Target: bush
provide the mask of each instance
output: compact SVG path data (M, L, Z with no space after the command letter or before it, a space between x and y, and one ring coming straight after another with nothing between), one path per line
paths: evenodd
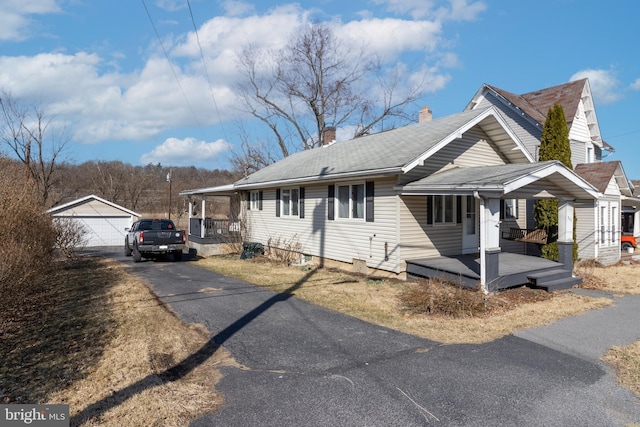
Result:
M77 259L77 250L84 248L86 245L86 240L87 230L82 224L70 218L55 218L53 222L55 233L55 245L66 258L73 259Z
M405 309L413 313L423 313L435 315L444 315L457 318L472 317L487 312L487 307L484 294L480 290L467 288L446 280L429 279L423 282L417 287L411 288L402 293L400 299Z
M24 171L0 159L0 199L2 207L0 211L0 223L2 227L3 238L0 242L0 284L1 305L10 306L30 295L47 276L52 260L55 241L55 232L50 218L43 207L35 196L33 187L28 180L21 181L19 177L24 177Z

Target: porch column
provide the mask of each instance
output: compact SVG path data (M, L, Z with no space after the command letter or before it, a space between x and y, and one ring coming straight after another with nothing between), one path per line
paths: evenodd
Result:
M484 293L488 295L493 283L499 278L499 256L501 249L499 245L500 233L500 199L495 198L485 199L480 197L480 228L481 232L480 241L480 262L481 288Z
M560 199L558 207L558 261L562 264L566 270L572 271L573 267L573 234L574 212L574 201Z
M486 206L487 210L485 229L486 236L485 261L487 291L493 290L493 284L499 279L499 255L501 252L500 243L500 199L496 199L492 198L487 200Z
M205 197L203 194L201 202L201 235L200 237L204 239L206 237L205 216L205 208L206 204Z
M191 234L191 228L192 208L191 210L192 202L192 198L189 194L189 196L187 196L188 201L187 208L188 214L188 218L187 235L190 236Z

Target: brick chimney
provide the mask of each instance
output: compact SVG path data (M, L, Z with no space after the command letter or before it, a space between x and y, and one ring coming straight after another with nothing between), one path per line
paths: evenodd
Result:
M419 114L419 118L418 122L420 123L427 122L432 120L432 112L428 106L424 106L420 111Z
M336 138L336 128L332 126L328 126L323 129L322 134L322 140L321 142L323 146L325 146L335 142Z

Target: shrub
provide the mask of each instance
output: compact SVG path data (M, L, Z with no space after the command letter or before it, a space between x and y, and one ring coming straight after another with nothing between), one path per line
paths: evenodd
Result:
M66 258L73 259L77 259L77 250L86 247L86 240L87 230L82 224L70 218L55 218L53 221L53 225L55 232L55 245Z
M444 315L458 318L467 317L472 317L487 311L487 307L485 301L485 296L480 290L463 287L451 281L435 279L430 279L421 282L419 286L408 289L401 294L400 299L405 309L413 313L423 313L435 315Z
M3 237L0 242L0 285L1 305L10 306L31 294L46 277L52 260L55 240L55 234L50 217L46 214L44 208L37 199L34 189L29 180L20 180L25 175L23 171L0 159L0 199L2 207L0 211L0 223L2 227Z

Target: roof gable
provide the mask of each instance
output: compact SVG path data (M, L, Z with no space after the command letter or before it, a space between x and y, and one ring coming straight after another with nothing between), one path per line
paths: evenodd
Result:
M623 169L621 161L611 161L607 162L603 162L579 164L575 167L575 172L592 185L600 192L604 194L611 180L614 179L620 190L623 195L629 196L633 196L633 188L630 184Z
M95 195L89 195L79 199L51 208L46 212L55 215L60 214L66 211L72 211L95 202L106 205L108 207L129 215L139 217L142 215L114 203L101 198Z
M585 117L590 130L592 142L612 152L614 148L602 140L596 116L588 78L571 82L518 95L485 83L465 109L472 109L486 89L493 92L507 104L513 108L520 111L541 127L544 125L548 111L557 103L562 106L568 126L571 126L577 114L581 111L579 108L582 101L584 107Z
M234 183L238 187L262 186L268 183L273 184L302 182L321 179L339 179L351 177L405 173L419 165L474 126L485 126L488 133L500 133L503 138L509 141L509 147L504 149L505 155L513 161L528 162L533 161L529 153L510 130L494 107L484 109L472 110L421 123L414 124L379 133L296 153L258 171Z

